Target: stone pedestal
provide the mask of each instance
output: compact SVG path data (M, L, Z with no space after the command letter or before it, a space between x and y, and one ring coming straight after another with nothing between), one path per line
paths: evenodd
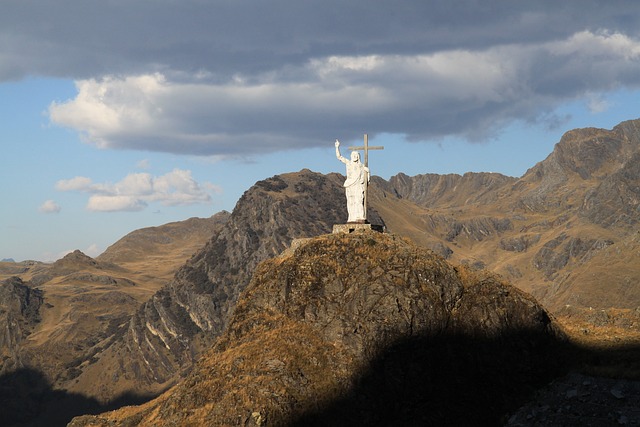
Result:
M334 224L333 229L333 234L345 233L349 233L366 230L371 230L380 232L384 232L384 227L380 225L376 225L367 223L348 223L344 224Z

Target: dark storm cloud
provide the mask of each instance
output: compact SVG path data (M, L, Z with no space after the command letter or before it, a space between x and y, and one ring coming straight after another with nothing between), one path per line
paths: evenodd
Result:
M556 119L551 112L560 103L620 87L637 87L640 65L638 34L639 8L631 1L554 1L532 2L508 1L281 1L71 1L43 2L21 1L4 2L0 19L0 80L36 75L76 79L79 95L69 102L50 106L51 121L80 131L89 142L107 148L127 148L201 154L227 154L256 153L321 144L339 135L346 137L366 131L399 133L414 141L456 134L473 140L484 138L512 120Z
M286 64L301 64L310 58L334 55L416 54L455 49L482 49L499 44L540 42L565 37L582 30L612 29L626 33L638 31L638 6L628 1L552 1L530 2L508 1L376 1L314 1L300 2L284 0L266 2L251 0L221 1L88 1L84 0L47 2L22 0L4 2L0 19L0 31L2 35L0 75L39 74L75 78L84 78L98 75L173 70L195 71L204 70L223 76L240 72L249 74L279 68Z

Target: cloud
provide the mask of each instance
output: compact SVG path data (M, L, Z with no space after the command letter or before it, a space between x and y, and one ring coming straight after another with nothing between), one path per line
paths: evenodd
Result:
M48 111L51 122L78 131L86 141L100 148L145 150L226 158L317 146L341 138L347 140L363 133L397 133L412 141L433 140L448 135L483 141L514 120L545 120L561 104L623 87L640 88L640 60L638 56L640 9L630 1L588 2L582 0L519 2L463 0L452 2L429 0L378 0L374 8L365 0L341 1L205 1L157 2L151 7L142 1L89 3L78 0L61 0L51 4L24 0L3 6L0 23L0 82L32 75L74 79L78 94L71 99L53 102Z
M618 33L581 31L561 40L534 44L509 44L477 50L445 50L429 54L401 54L317 57L301 64L262 74L247 75L237 74L233 80L223 82L193 79L172 79L160 73L84 80L77 82L78 95L68 102L51 104L49 111L51 122L77 130L90 142L101 148L131 149L218 156L249 155L322 145L338 136L346 138L366 129L369 133L399 133L414 141L455 135L475 141L486 138L512 120L540 120L560 104L591 94L611 90L622 85L640 87L640 40Z
M143 159L139 161L138 161L136 165L137 168L140 169L146 170L150 168L151 165L149 160L147 159Z
M560 39L586 29L608 28L623 33L636 32L638 25L638 9L632 1L586 2L582 0L519 2L463 0L452 2L429 0L407 0L400 4L393 0L377 0L374 8L365 0L340 1L336 0L313 1L276 0L268 2L211 0L185 0L178 2L155 2L152 7L142 1L90 3L79 0L61 0L47 4L34 0L23 0L4 5L0 21L0 79L13 79L28 75L43 75L78 79L106 75L136 75L161 71L172 74L209 75L225 81L235 74L253 75L303 64L314 58L330 56L357 56L401 54L409 56L451 50L482 50L492 46L514 43L528 44Z
M134 196L112 195L105 196L103 195L94 195L89 198L87 205L87 210L98 212L106 212L127 211L131 212L136 211L140 211L147 207L147 203L140 198Z
M88 210L98 212L133 211L140 211L146 208L150 203L157 202L165 206L175 206L209 202L211 198L209 191L217 187L210 183L198 184L193 178L189 170L174 169L170 172L159 177L155 177L147 173L131 173L115 184L108 183L94 184L91 179L84 177L77 177L67 180L58 181L55 188L61 191L76 191L90 193L87 205Z
M593 114L601 113L608 110L612 106L607 100L597 96L590 96L587 100L587 107L589 111Z
M87 255L94 258L101 254L103 252L97 244L93 243L88 247L83 252Z
M51 200L46 200L41 206L40 204L39 211L42 213L48 214L53 213L59 213L61 210L61 208L55 201Z
M92 182L90 178L82 177L78 176L68 180L59 180L55 185L56 190L63 191L87 191L91 190Z

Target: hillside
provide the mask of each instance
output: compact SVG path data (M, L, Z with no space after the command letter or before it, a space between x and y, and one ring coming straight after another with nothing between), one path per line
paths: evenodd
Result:
M44 403L49 387L66 390L67 384L75 382L84 367L95 362L95 356L126 329L130 317L142 303L168 282L177 269L195 252L224 221L229 213L220 213L208 219L194 219L136 231L124 237L95 260L77 250L50 264L31 261L16 263L0 263L0 325L6 332L0 340L0 386L27 381L30 385L11 385L10 389L25 388L25 394L20 396L21 403L17 411L28 417L31 411L39 412L38 405ZM133 255L149 252L150 258L148 263ZM98 401L87 401L86 410L100 406ZM91 396L93 387L79 391L84 395ZM14 379L15 372L24 372L23 376ZM63 406L57 402L52 406Z
M370 232L315 237L300 244L296 249L261 264L240 300L225 332L184 381L154 401L96 417L82 417L73 421L70 426L121 425L332 425L441 425L445 422L460 425L493 425L528 396L535 387L562 371L561 359L557 356L563 337L544 310L531 298L493 276L456 269L436 255L395 236Z
M98 261L112 263L127 269L132 274L137 274L139 277L138 281L147 281L151 280L162 283L156 289L170 281L177 270L208 241L211 236L228 220L230 213L222 211L209 218L191 218L184 221L169 223L161 226L144 228L131 232L106 249L103 253L96 258Z

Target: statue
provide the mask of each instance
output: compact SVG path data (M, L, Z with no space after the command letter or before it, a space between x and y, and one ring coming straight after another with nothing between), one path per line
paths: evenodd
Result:
M339 150L340 143L336 138L335 145L337 159L346 165L346 179L343 185L346 191L348 218L349 223L355 222L362 223L366 222L366 206L365 208L366 199L365 195L370 178L370 173L369 168L360 161L360 154L356 151L352 151L350 160L342 157Z

